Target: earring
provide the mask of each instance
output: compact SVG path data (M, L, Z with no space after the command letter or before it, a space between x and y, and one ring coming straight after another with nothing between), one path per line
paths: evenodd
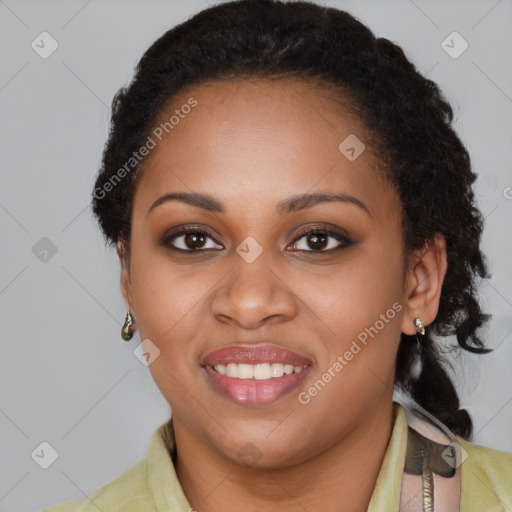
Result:
M131 340L135 331L135 321L133 317L130 312L128 312L123 326L121 332L121 336L123 340L127 342Z
M410 369L410 378L412 381L416 381L422 373L423 369L423 356L424 352L423 347L424 339L420 338L419 334L424 335L425 333L425 327L423 323L420 318L416 318L414 321L416 333L416 341L415 354L416 354Z
M417 334L425 335L425 327L420 318L416 318L414 322L415 323L416 333Z

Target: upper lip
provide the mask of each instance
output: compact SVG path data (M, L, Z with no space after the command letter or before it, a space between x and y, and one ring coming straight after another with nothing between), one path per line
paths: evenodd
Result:
M233 345L224 347L213 351L209 353L203 358L202 365L205 366L225 365L231 363L262 364L260 363L278 363L289 364L295 366L306 366L311 365L311 359L291 351L271 344L264 344L262 345Z

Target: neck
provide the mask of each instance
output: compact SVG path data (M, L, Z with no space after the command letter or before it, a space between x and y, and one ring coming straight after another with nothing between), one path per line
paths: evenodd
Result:
M394 421L393 405L391 401L383 401L383 405L348 434L321 453L296 465L283 468L262 469L242 466L220 457L212 450L196 439L178 418L173 419L178 450L176 468L178 479L191 506L199 512L222 511L226 512L253 511L299 511L308 510L366 512L368 507L391 435Z

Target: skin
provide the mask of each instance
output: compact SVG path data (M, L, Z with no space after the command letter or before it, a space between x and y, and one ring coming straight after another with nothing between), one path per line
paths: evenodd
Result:
M414 319L419 316L427 326L436 317L446 266L445 241L439 234L405 260L402 245L400 198L380 177L378 160L368 147L355 161L349 161L337 148L350 133L369 142L363 124L342 110L330 96L310 82L255 80L223 82L191 87L174 99L170 113L162 112L163 121L192 96L199 103L147 156L133 202L130 256L121 242L117 250L122 263L121 286L126 305L135 317L141 339L150 339L161 352L148 368L172 410L178 452L177 475L191 506L200 511L335 510L366 511L391 436L393 421L392 398L396 355L401 333L415 334ZM298 388L270 405L245 407L231 401L212 387L200 363L203 356L215 349L234 344L257 345L267 340L312 359L312 370ZM300 404L297 394L308 389L344 353L363 330L373 325L396 301L403 307L307 405ZM368 211L350 202L326 202L282 216L276 212L276 204L292 195L323 191L349 194L365 204ZM181 253L159 244L167 232L178 224L199 225L213 237L205 239L202 252ZM148 212L152 204L164 194L180 191L208 193L224 203L226 213L213 213L179 201L168 201ZM320 254L312 254L317 247L308 235L296 240L305 230L323 223L335 231L347 232L354 244L331 251L341 243L329 236ZM264 250L256 260L248 264L235 250L250 235ZM237 452L251 442L259 456L243 462ZM173 244L184 249L185 236L178 237Z

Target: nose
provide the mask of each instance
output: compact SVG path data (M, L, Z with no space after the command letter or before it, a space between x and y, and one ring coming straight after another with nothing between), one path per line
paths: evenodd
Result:
M265 325L292 320L298 314L298 300L293 291L293 283L289 272L284 271L284 265L272 264L272 256L264 251L255 261L249 262L245 260L237 254L233 254L233 262L232 269L221 283L215 293L211 305L212 313L219 322L230 323L245 329L257 329Z

